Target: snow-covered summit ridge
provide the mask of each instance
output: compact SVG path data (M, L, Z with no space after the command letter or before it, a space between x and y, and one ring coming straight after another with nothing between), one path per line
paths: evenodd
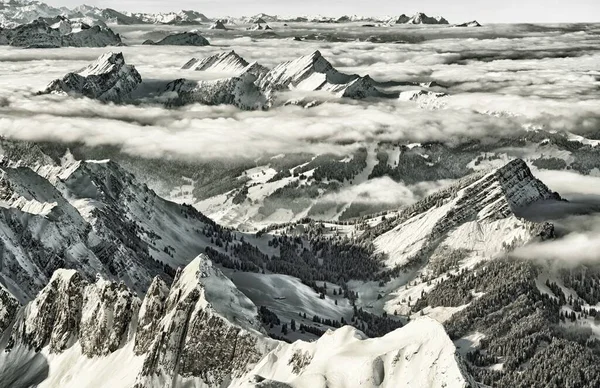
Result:
M185 298L195 290L200 291L199 303L205 308L209 308L228 321L243 328L261 331L260 323L256 319L258 312L256 307L248 297L238 290L231 280L220 271L204 253L194 259L184 268L178 271L173 282L172 291L177 291L177 298Z
M193 58L185 64L182 68L184 70L207 71L240 73L250 64L245 59L240 56L233 50L231 50L201 59Z
M456 354L456 349L440 323L428 318L423 318L411 322L406 326L380 338L368 339L360 332L349 325L334 331L329 331L318 340L311 343L300 341L290 344L282 344L270 353L248 374L231 385L234 387L275 386L311 387L317 384L333 388L357 386L389 388L404 387L474 387L475 383L465 371L462 363Z

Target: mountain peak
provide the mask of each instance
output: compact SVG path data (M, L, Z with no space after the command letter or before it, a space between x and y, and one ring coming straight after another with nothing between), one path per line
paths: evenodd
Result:
M178 300L182 300L195 292L199 292L198 304L210 309L228 321L242 328L261 331L261 325L256 319L258 312L256 307L251 300L238 290L231 280L220 271L204 253L194 259L184 268L178 270L173 283L172 289L178 292L171 291L171 295L176 295Z
M560 200L560 196L552 192L540 181L534 177L524 160L517 159L496 170L477 173L462 179L453 185L418 202L402 211L395 226L375 239L375 244L379 252L388 254L387 264L392 267L426 259L445 247L467 251L475 257L488 259L518 242L523 243L548 232L547 225L535 223L519 218L516 212L537 201L551 199Z
M560 195L548 189L546 185L538 179L534 177L525 161L521 159L515 159L504 166L496 170L495 174L502 188L505 197L510 207L513 212L534 202L541 200L546 200L550 199L557 200L561 200Z
M75 94L102 101L106 101L119 102L127 98L132 91L142 82L142 78L133 65L126 65L122 52L107 52L99 57L92 63L86 67L76 72L69 73L61 79L53 81L41 94L58 93Z
M193 58L182 67L183 70L210 71L228 73L233 73L237 75L241 74L245 68L250 64L233 50L230 51L226 51L201 59Z

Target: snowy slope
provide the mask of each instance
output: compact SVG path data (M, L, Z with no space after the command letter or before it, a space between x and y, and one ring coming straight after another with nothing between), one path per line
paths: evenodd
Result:
M446 240L453 249L466 248L474 254L486 257L498 252L496 248L500 246L510 246L519 240L527 241L541 231L536 225L516 217L513 213L535 201L561 198L552 192L541 182L534 177L524 161L517 159L494 171L467 178L449 190L450 194L445 198L427 198L409 208L396 227L376 238L374 242L378 251L388 255L387 265L392 267L423 259L435 251L436 247L446 245ZM488 249L485 243L477 246L471 245L471 241L490 241L493 246ZM411 209L420 209L415 214L410 214Z
M106 161L75 161L65 157L63 165L37 165L36 172L26 167L4 167L0 169L0 242L3 254L3 264L0 268L0 283L22 303L32 298L49 280L55 269L72 268L88 279L93 279L98 272L107 278L121 280L137 292L145 291L152 277L187 263L189 259L204 251L205 247L213 245L209 236L221 233L219 228L210 220L189 206L175 204L160 198L114 162Z
M399 96L399 100L404 101L411 101L416 103L420 108L434 110L443 108L447 105L444 97L448 96L444 93L434 92L420 89L418 90L414 90L401 92Z
M260 87L266 90L273 90L296 89L302 91L316 91L320 90L332 92L338 96L358 99L367 97L384 95L375 87L371 78L345 74L338 71L325 59L318 50L310 54L278 65L265 75L259 78L258 83Z
M226 73L238 76L248 72L258 77L262 76L270 70L256 62L252 63L249 63L243 58L239 56L236 52L232 50L213 55L202 59L191 58L181 69L184 70L189 70L204 71L220 73Z
M231 387L290 387L297 388L328 387L332 388L353 387L386 387L390 388L409 387L474 387L475 383L465 372L456 354L454 345L440 324L430 319L425 318L416 321L383 337L375 339L366 339L362 333L349 326L327 333L314 343L298 341L293 344L282 344L269 354L247 375L233 383Z

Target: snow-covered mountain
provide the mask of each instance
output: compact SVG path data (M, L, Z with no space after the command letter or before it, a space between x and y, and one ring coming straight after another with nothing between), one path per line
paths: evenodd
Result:
M82 96L103 101L120 102L128 98L130 94L143 80L133 65L126 65L122 53L117 53L109 52L99 57L96 61L77 72L69 73L62 79L54 80L41 94L56 93L63 93Z
M145 22L142 18L120 12L110 8L106 8L104 9L87 5L82 5L77 7L76 7L66 13L66 16L72 19L83 19L92 20L97 23L123 25L144 24Z
M42 2L33 0L2 0L0 3L0 27L9 28L13 28L21 24L29 23L41 17L46 18L52 18L61 15L68 10L65 8L56 8Z
M404 14L396 17L391 18L388 22L390 24L450 24L445 18L441 17L430 17L423 13L420 12L410 17Z
M210 25L209 29L214 30L226 30L228 29L223 22L224 21L218 20L211 25Z
M31 299L48 281L56 268L75 268L83 277L92 278L98 273L109 279L121 280L138 293L145 290L154 275L170 273L171 269L183 264L211 244L206 231L218 229L214 223L192 208L163 200L115 163L108 161L76 161L67 159L60 165L35 162L29 165L34 169L17 166L21 163L5 160L1 172L1 226L3 233L0 237L3 255L3 265L0 271L0 279L5 288L21 302Z
M441 324L428 318L424 318L413 322L381 338L369 339L361 332L349 326L328 332L315 342L310 343L301 341L290 344L281 344L264 358L250 373L232 384L232 387L312 387L321 385L331 387L347 387L351 386L378 387L476 387L475 383L469 375Z
M265 90L273 90L296 89L302 91L328 91L340 97L359 99L369 97L380 97L385 95L376 88L372 79L368 76L350 75L339 72L325 59L318 50L313 53L288 62L281 63L263 76L259 78L258 85Z
M67 387L107 385L114 387L174 387L184 383L192 386L219 387L305 386L326 381L329 387L339 388L360 382L372 386L475 387L472 378L467 374L454 346L440 324L425 318L378 339L368 339L354 328L346 327L327 333L316 342L279 343L266 337L258 319L258 309L232 282L202 254L178 271L170 287L157 276L142 301L124 285L99 278L90 282L74 270L56 270L46 287L18 313L12 308L8 311L15 322L2 330L8 339L1 356L0 381L4 386L22 387L37 383L42 387ZM27 365L28 373L18 372ZM107 376L101 370L111 370Z
M210 45L208 40L198 33L194 32L183 32L169 35L161 40L157 42L151 40L147 40L142 44L147 45L171 45L194 46L206 46Z
M61 17L47 19L39 18L30 23L26 24L20 25L12 29L0 29L0 44L23 47L34 48L79 47L101 47L121 45L121 37L108 28L97 25L92 27L82 22L74 22L68 19Z
M472 20L474 21L467 22L460 24L454 25L454 27L482 27L482 25L478 22L476 20Z
M177 25L198 25L212 21L203 14L199 12L191 10L183 10L178 12L156 13L136 13L131 14L147 23L154 24Z
M266 337L259 321L257 307L230 282L206 257L201 255L178 271L170 288L159 277L155 278L142 301L124 285L99 278L90 282L74 270L57 270L45 288L16 315L12 328L4 331L10 336L2 356L3 366L0 370L0 383L4 386L21 387L42 381L41 386L58 386L67 387L109 385L115 387L176 387L179 381L209 387L217 387L249 370L276 344ZM85 364L96 364L100 369L77 367ZM111 369L110 377L100 373L101 368ZM29 370L27 374L19 374L19 370L29 364Z
M241 75L245 73L251 73L258 77L262 76L267 73L269 69L255 62L254 63L250 63L245 60L234 51L223 52L209 57L201 59L193 58L182 67L182 70L188 70L203 71L219 73L228 73L236 75Z
M255 84L256 76L250 73L244 73L239 76L211 81L200 81L180 79L168 83L165 88L160 91L160 98L170 105L183 105L191 103L199 103L207 105L219 105L223 104L232 105L244 110L256 110L267 109L270 105L269 97L262 92Z
M545 224L535 224L518 217L519 211L536 201L561 201L560 196L550 190L541 182L534 177L525 162L518 159L492 172L475 174L465 178L455 185L421 201L403 211L399 216L393 228L375 238L374 243L378 251L387 254L386 264L390 267L406 266L425 260L432 256L443 255L444 250L458 251L463 250L474 258L489 258L514 246L523 244L541 235L552 234L552 226Z
M439 92L430 91L428 90L419 89L417 90L413 90L401 92L398 98L403 101L411 101L417 103L418 106L424 109L429 109L433 110L437 109L441 109L446 106L446 102L444 98L447 94Z
M249 27L248 26L247 30L252 31L263 31L272 30L272 29L268 24L264 23L256 23Z

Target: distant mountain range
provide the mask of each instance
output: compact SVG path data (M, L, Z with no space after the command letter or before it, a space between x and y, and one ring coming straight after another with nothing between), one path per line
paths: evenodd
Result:
M262 13L253 16L236 18L228 17L208 17L204 14L193 10L183 10L176 12L142 13L120 12L110 8L102 8L86 5L81 5L73 8L61 7L54 7L36 0L0 0L0 27L14 27L20 24L28 23L40 17L47 18L63 16L75 21L83 22L89 25L105 25L115 24L122 25L145 24L182 25L194 25L207 24L221 20L227 20L229 24L263 24L277 22L299 22L332 23L363 22L386 24L450 24L444 17L429 17L423 13L417 13L412 16L400 15L402 16L367 17L355 15L346 15L338 17L314 16L288 16L270 15Z

